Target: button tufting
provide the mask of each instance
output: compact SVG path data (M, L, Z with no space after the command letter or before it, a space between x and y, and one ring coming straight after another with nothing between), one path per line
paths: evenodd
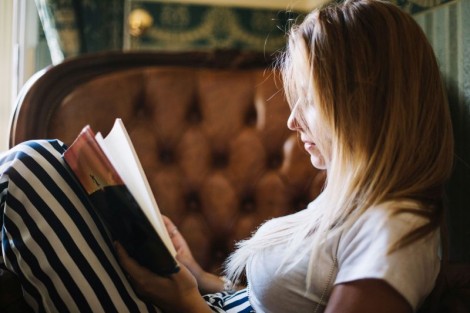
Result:
M216 152L214 151L212 155L212 166L219 169L224 168L228 166L229 160L228 155L224 152Z
M267 166L272 169L276 169L280 167L282 164L282 155L277 153L275 154L270 155L268 159Z
M258 116L257 117L257 112L254 105L249 107L251 108L246 112L245 119L245 124L248 126L252 126L256 125Z
M163 164L170 164L174 162L174 151L168 148L161 148L159 154L159 158Z
M255 201L255 200L252 194L248 194L244 196L241 201L241 209L243 212L250 213L254 212L256 208Z
M292 201L292 207L294 211L300 211L306 208L309 203L308 197L305 195L301 195L297 197L295 197Z
M188 212L193 212L200 211L201 205L199 194L197 192L193 191L188 193L185 198L186 205Z
M199 124L202 120L202 114L200 110L200 108L197 102L195 102L189 107L186 118L189 124Z

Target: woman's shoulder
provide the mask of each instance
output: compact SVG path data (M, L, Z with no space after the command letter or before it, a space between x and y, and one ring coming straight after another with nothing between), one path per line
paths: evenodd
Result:
M415 308L432 289L440 267L439 249L440 245L440 239L438 229L426 236L397 249L392 249L396 243L409 233L426 223L426 218L416 213L420 208L417 203L395 202L373 207L366 211L348 228L342 233L338 245L337 254L339 269L336 284L366 278L372 278L384 280L406 298L409 302ZM407 209L401 213L397 213L401 209Z
M344 229L340 239L339 248L343 247L345 249L352 244L361 245L366 245L381 250L382 248L384 254L388 254L392 246L412 232L426 224L429 220L422 213L419 203L408 201L397 201L395 202L390 202L371 207L363 213L352 223ZM422 239L411 243L411 245L422 245L423 243L427 246L431 243L427 242L431 240L434 247L439 241L439 229L436 229Z
M422 209L419 203L412 201L392 201L371 207L363 212L357 219L347 230L351 232L365 231L376 232L390 232L399 235L404 232L408 232L421 226L429 221L422 213Z

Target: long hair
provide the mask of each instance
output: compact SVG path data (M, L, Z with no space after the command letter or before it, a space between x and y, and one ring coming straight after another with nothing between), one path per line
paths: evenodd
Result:
M389 248L391 252L426 236L438 228L443 208L442 202L445 182L451 174L453 157L453 143L452 128L446 95L434 53L424 34L413 18L392 3L378 0L348 0L339 4L331 4L310 13L301 24L291 27L287 48L280 62L286 96L291 107L296 107L298 121L303 131L320 130L327 136L315 136L328 139L316 143L321 151L331 151L325 189L304 211L283 218L281 222L269 221L249 239L239 243L238 248L228 259L226 271L233 279L241 275L248 258L263 249L281 243L288 243L289 248L284 255L285 271L296 264L288 260L301 258L295 256L308 237L312 247L303 247L304 253L311 253L308 277L312 270L315 254L329 235L336 234L352 224L368 209L375 206L385 206L391 215L407 212L424 217L426 222L409 233ZM305 112L310 105L315 105L322 124L312 127Z

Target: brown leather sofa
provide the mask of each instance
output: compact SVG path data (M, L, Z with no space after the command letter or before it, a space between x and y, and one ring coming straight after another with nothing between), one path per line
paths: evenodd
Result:
M32 138L57 138L69 145L85 125L90 124L95 131L108 132L117 117L121 117L129 132L162 212L173 220L187 240L198 261L208 270L217 272L236 241L246 237L264 220L301 209L321 191L324 177L323 173L313 168L295 135L286 126L289 108L284 98L279 77L271 68L271 60L261 54L229 52L208 53L109 53L86 56L64 62L39 74L32 86L21 95L11 128L10 146Z
M130 134L162 212L173 220L187 240L196 258L206 270L218 273L223 261L232 250L236 241L246 237L264 220L302 209L319 194L325 179L324 172L313 169L306 154L293 133L285 126L289 111L278 75L272 68L272 58L261 54L233 52L189 53L160 53L114 52L79 57L47 69L36 75L22 91L11 126L10 147L27 139L57 138L69 145L84 126L89 123L94 130L107 134L117 116L122 118ZM461 282L454 293L455 281L447 278L452 270L441 274L441 281L424 312L469 312L468 296L470 280L470 267L457 268ZM444 307L453 301L460 301L454 310ZM450 300L443 302L444 296L450 294Z

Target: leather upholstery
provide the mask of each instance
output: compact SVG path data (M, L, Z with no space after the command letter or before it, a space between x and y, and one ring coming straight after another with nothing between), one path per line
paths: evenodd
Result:
M302 209L320 192L325 175L311 166L308 157L295 135L285 127L290 108L284 98L279 77L271 68L264 66L245 69L229 68L188 67L177 66L144 66L119 70L96 76L75 86L52 107L43 121L46 132L41 137L58 138L70 145L83 126L90 124L94 130L107 134L117 116L122 118L129 132L162 212L173 220L187 240L196 258L205 269L219 273L221 264L233 249L235 242L250 235L260 223L268 219Z

